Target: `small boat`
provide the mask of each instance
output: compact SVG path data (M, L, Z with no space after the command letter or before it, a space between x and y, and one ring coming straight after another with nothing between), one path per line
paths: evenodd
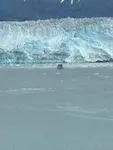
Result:
M62 64L58 64L57 67L57 69L63 69L63 65Z

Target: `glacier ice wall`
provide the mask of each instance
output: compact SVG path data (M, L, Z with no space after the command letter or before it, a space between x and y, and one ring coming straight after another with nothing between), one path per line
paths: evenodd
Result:
M44 63L65 62L69 63L90 62L106 62L113 61L113 18L88 18L80 19L68 18L63 19L53 19L33 21L19 22L0 22L0 63Z

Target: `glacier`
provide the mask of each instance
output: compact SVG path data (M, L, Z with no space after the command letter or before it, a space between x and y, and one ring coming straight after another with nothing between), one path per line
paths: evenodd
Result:
M13 64L42 63L55 63L59 62L64 63L74 63L97 62L113 62L113 18L108 18L104 17L98 18L68 18L56 19L52 19L33 21L15 22L17 21L6 21L0 22L0 64Z

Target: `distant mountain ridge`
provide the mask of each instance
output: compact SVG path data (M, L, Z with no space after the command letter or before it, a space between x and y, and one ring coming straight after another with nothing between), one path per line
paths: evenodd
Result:
M44 19L57 18L74 17L72 18L97 17L113 17L113 0L0 0L0 21L9 21L17 20L15 21L33 20Z

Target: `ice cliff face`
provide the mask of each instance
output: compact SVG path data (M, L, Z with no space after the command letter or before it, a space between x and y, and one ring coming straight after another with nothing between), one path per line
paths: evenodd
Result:
M90 18L80 19L66 18L64 19L57 19L32 21L22 22L1 22L0 25L0 63L47 63L62 62L70 63L93 62L108 62L113 61L113 18Z

